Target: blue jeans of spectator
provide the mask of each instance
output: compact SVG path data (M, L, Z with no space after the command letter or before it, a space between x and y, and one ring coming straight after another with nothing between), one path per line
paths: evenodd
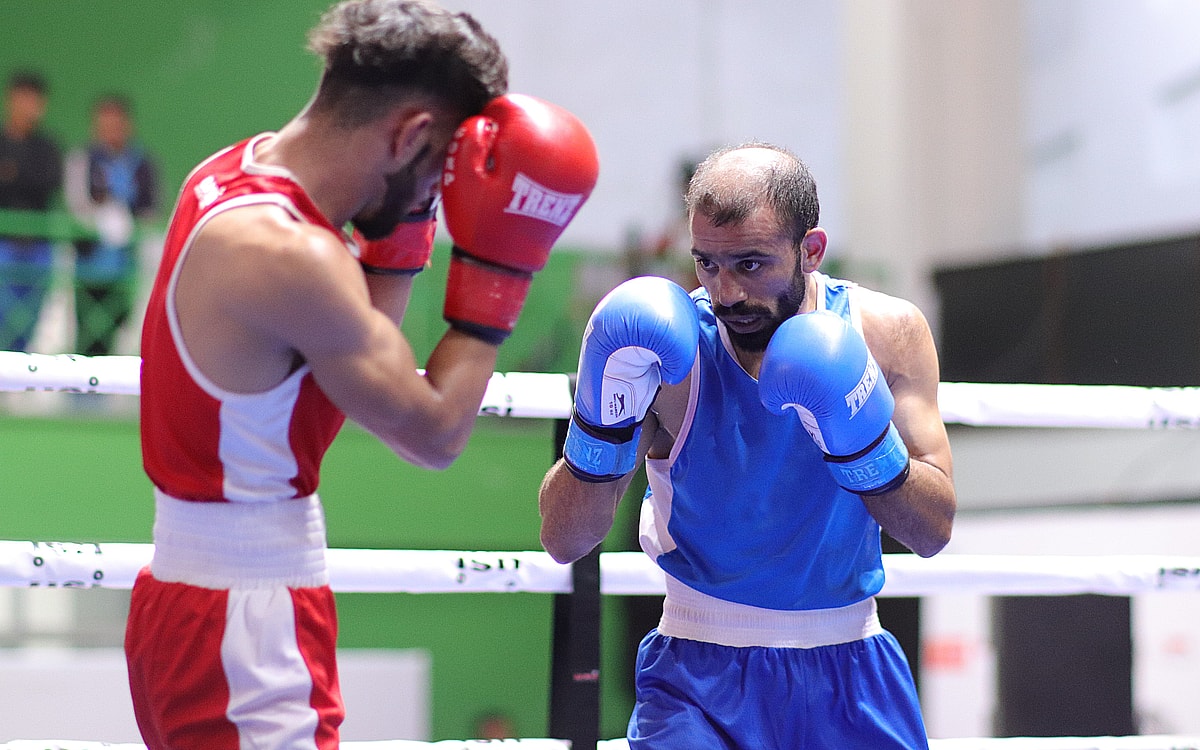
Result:
M28 347L39 318L44 300L51 281L53 266L53 247L51 241L39 239L0 237L0 351L25 351Z

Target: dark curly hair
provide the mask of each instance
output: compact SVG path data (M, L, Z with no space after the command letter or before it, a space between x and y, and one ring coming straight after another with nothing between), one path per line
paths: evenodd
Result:
M324 59L324 71L311 107L315 111L333 115L343 126L353 126L374 120L398 100L415 95L432 96L451 112L465 118L478 113L488 101L507 92L507 61L496 40L469 14L451 12L425 0L346 0L330 8L309 35L309 49Z

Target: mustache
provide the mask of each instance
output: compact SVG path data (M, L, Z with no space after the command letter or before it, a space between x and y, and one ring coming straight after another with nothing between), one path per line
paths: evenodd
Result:
M723 317L734 316L738 317L747 316L772 316L774 312L764 306L749 304L743 301L730 306L718 304L713 304L713 312L718 317Z

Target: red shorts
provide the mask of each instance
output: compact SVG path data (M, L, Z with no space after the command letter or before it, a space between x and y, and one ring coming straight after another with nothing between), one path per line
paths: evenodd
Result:
M218 590L156 580L148 569L141 571L134 587L125 641L131 691L137 722L148 749L238 750L242 748L338 748L338 728L344 717L335 660L336 620L334 597L329 587Z

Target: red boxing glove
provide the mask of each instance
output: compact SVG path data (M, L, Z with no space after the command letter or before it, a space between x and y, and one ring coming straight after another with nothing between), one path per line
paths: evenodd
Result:
M431 205L428 210L411 214L398 224L391 234L379 240L367 240L356 228L351 235L359 247L359 261L366 273L388 275L414 275L425 269L432 254L436 229L436 205Z
M530 96L511 94L492 99L480 115L467 119L457 131L448 151L442 182L445 223L454 243L443 316L455 327L497 345L512 332L525 300L534 272L545 266L551 247L590 194L598 176L598 155L588 130L573 114L558 106Z

